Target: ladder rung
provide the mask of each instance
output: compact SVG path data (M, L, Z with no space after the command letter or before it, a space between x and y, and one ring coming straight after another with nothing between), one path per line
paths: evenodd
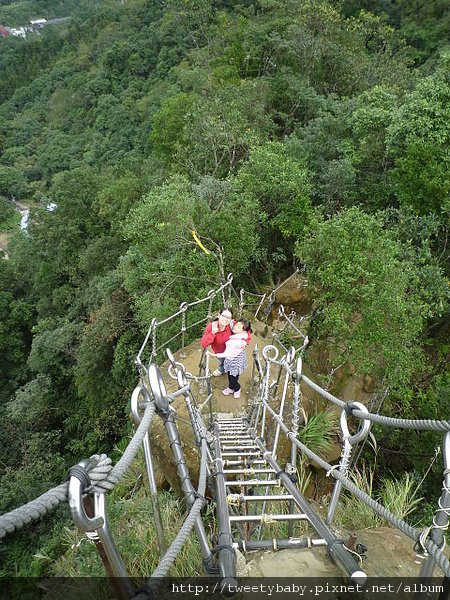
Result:
M256 451L252 451L254 452L221 452L222 456L261 456L260 452Z
M267 524L269 524L269 521L287 521L304 520L308 520L307 514L299 513L293 514L273 514L253 515L233 516L229 516L230 522L259 522L263 521Z
M238 460L225 459L223 462L224 466L239 465L249 465L249 466L245 468L252 469L251 465L258 464L263 465L267 465L267 461L264 459L251 459L249 464L248 458L247 460Z
M247 430L244 428L228 428L228 427L224 429L219 429L219 434L221 434L220 437L221 437L226 434L247 434Z
M238 499L243 502L262 501L286 501L293 500L293 495L252 495L248 496L240 495ZM229 494L230 500L234 497L231 495Z
M225 473L234 474L232 473L239 474L252 474L254 475L259 473L264 474L275 473L275 470L270 468L264 469L253 469L250 468L246 469L224 469L223 472Z
M257 486L283 486L279 480L260 480L252 479L250 480L239 480L225 481L225 486L250 486L248 487Z
M221 445L221 449L222 451L235 450L248 450L257 449L257 447L253 445Z
M222 446L226 445L242 447L252 447L256 448L257 446L256 444L252 443L252 440L247 438L240 438L242 441L242 445L240 446L235 443L237 439L225 439L225 440L221 438L220 441Z

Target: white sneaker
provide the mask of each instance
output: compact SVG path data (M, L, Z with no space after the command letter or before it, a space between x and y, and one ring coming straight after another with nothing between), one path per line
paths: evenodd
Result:
M239 390L233 393L233 396L235 399L239 399L241 394L241 390Z
M233 390L229 388L224 388L226 389L222 390L222 394L226 396L231 395L229 394L233 394Z
M214 377L218 377L224 374L223 372L218 369L217 369L213 371L212 374Z

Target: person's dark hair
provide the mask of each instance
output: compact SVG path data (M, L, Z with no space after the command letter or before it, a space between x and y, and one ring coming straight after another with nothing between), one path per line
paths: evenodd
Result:
M233 312L231 308L227 307L222 307L219 312L219 316L220 315L225 311L227 311L231 314L231 318L233 318ZM213 320L213 322L218 321L218 318L220 317L215 317Z
M244 325L243 326L244 331L252 333L251 323L249 320L243 319L239 319L238 323L239 322L240 322Z

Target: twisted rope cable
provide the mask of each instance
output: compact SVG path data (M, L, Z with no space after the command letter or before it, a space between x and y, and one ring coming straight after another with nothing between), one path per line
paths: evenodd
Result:
M150 587L152 578L165 577L174 561L177 557L185 543L196 521L205 502L204 497L206 486L206 468L207 464L206 441L203 437L202 444L201 464L200 471L197 498L192 505L188 516L176 537L156 568L147 584Z
M0 516L0 539L29 523L44 516L48 512L54 509L62 502L67 500L67 495L68 483L66 482L49 490L37 498L31 501L26 504L15 509L10 512Z
M68 482L65 482L49 490L37 498L5 514L0 516L0 539L29 523L38 519L53 510L60 504L68 499ZM111 470L111 459L103 454L101 455L93 455L90 460L96 461L96 465L89 470L89 475L91 482L95 482L93 489L96 490L96 486L107 477Z
M105 478L99 476L96 482L93 486L93 490L100 493L114 488L131 465L139 449L144 437L148 430L153 417L155 413L155 405L152 401L146 408L140 424L120 459ZM106 469L106 465L100 467ZM105 472L101 470L101 475ZM92 475L90 474L92 482Z
M384 519L393 525L414 541L417 541L421 532L397 517L361 490L344 475L337 470L338 465L332 466L300 442L278 417L278 416L268 404L264 402L267 409L274 419L280 423L281 428L290 440L310 459L327 471L327 474L340 481L344 487L350 491L353 495L363 502ZM423 544L434 559L436 564L440 567L446 576L450 578L450 562L442 553L440 549L431 539L423 540Z
M450 421L422 419L419 420L395 418L373 413L365 413L355 408L352 411L352 416L388 426L406 429L425 430L431 430L445 432L450 430ZM302 380L312 389L331 402L343 409L346 407L346 403L325 390L312 381L306 376L302 374Z

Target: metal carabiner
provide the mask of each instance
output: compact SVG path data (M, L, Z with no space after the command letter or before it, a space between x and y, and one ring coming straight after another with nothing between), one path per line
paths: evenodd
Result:
M300 355L297 359L296 366L296 378L297 382L300 382L302 377L302 358Z
M104 520L102 516L89 517L86 513L83 501L83 496L87 488L90 484L90 480L86 469L93 463L90 459L84 459L77 464L69 473L68 496L68 500L70 509L74 522L79 529L84 532L93 532L100 528L104 525Z
M174 368L176 365L176 361L174 356L172 352L169 348L166 348L166 354L170 363Z
M285 358L286 363L289 365L291 364L295 356L296 351L294 347L292 346L291 346L288 351Z
M186 374L182 369L178 369L177 372L177 378L178 384L180 389L185 387L189 385L189 383Z

